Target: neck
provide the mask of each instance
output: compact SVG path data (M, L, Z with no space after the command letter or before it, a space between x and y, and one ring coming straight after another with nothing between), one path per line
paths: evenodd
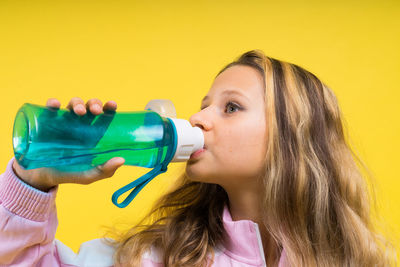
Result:
M240 190L236 190L229 188L225 189L228 195L229 199L229 208L231 215L233 221L242 220L250 220L258 224L262 241L264 252L265 258L268 265L269 266L278 259L279 259L279 255L276 255L276 245L263 223L261 205L260 193L255 190L240 188Z
M229 207L232 218L234 221L241 220L252 220L260 225L261 219L261 214L259 210L260 205L258 196L254 192L242 190L239 192L232 190L227 192L229 200Z

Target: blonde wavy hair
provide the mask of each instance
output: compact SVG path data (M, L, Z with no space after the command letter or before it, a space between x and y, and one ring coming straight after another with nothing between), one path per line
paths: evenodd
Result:
M265 109L268 132L267 151L265 158L265 168L261 180L264 191L263 198L263 223L273 239L272 249L266 255L279 255L285 249L289 266L389 266L397 264L394 246L388 239L378 233L373 223L372 208L376 208L374 216L378 215L373 187L369 189L365 179L369 177L370 173L365 165L351 148L348 142L348 136L344 131L344 122L334 93L312 73L296 65L268 57L260 50L252 50L243 54L222 69L217 75L233 65L251 66L260 72L265 84ZM140 266L142 255L153 247L162 252L162 258L164 266L208 266L212 264L215 249L222 244L226 233L222 221L223 206L228 203L227 193L220 185L191 181L184 172L178 179L173 189L159 198L145 218L127 232L118 234L113 244L116 248L115 259L116 266ZM277 256L273 265L277 265L279 258Z

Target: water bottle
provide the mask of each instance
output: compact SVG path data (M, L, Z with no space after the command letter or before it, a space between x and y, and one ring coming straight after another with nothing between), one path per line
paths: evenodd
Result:
M112 202L119 207L126 207L146 184L159 174L165 172L170 162L180 162L188 160L191 154L197 150L203 148L204 142L204 137L200 128L194 127L186 120L176 118L174 106L170 100L157 99L149 102L143 111L125 112L106 111L98 116L88 112L82 117L67 109L59 109L26 103L19 109L15 118L13 130L13 145L15 158L22 167L29 169L48 167L67 172L78 172L88 170L107 161L113 157L123 157L126 165L154 168L151 171L115 192L112 197ZM123 202L118 203L118 197L132 189L134 189Z

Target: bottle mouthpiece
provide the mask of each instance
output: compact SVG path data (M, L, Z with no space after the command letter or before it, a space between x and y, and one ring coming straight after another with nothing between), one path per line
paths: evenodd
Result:
M191 154L199 149L203 148L204 144L204 135L202 131L199 127L193 127L189 121L182 119L168 118L171 119L175 126L177 134L177 146L175 154L171 162L180 162L189 160Z

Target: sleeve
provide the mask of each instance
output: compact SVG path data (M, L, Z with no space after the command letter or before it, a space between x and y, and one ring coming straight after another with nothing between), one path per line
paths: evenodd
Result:
M16 159L12 158L7 165L5 173L0 175L0 266L61 266L56 247L55 236L58 223L55 204L55 199L58 187L54 187L47 193L36 189L25 183L16 176L12 168L12 163Z

